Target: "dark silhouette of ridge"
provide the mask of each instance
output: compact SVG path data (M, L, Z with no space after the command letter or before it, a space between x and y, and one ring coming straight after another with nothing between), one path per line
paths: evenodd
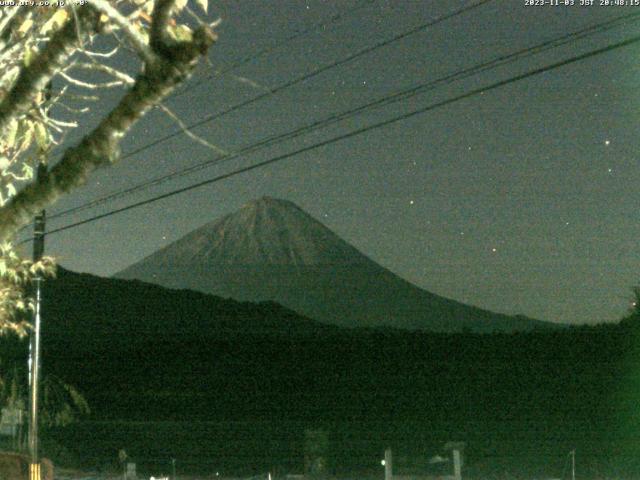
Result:
M182 340L204 342L208 339L246 337L282 337L291 338L310 337L314 338L334 332L337 328L304 317L274 302L241 302L189 290L172 290L153 284L138 281L104 278L84 273L76 273L58 266L56 278L47 280L43 304L47 311L47 324L42 328L49 342L67 348L97 350L118 347L129 347L157 342Z
M335 464L345 470L377 464L381 449L392 442L397 451L425 452L425 439L429 440L428 451L435 451L452 438L464 438L471 446L468 465L481 479L504 473L504 458L512 468L531 473L521 478L542 478L538 466L548 465L547 479L561 465L568 445L585 452L581 469L601 472L601 458L619 456L613 466L639 454L630 439L638 429L637 406L638 379L631 375L640 349L637 312L617 325L586 326L524 333L486 335L415 332L388 327L349 329L326 325L301 316L271 301L253 305L189 290L173 290L135 280L108 279L59 269L57 278L45 280L42 323L43 370L78 388L90 402L93 422L58 432L62 441L90 466L100 454L103 462L110 461L125 437L129 451L159 459L154 469L166 467L166 451L207 471L212 461L230 471L240 471L251 462L264 470L274 465L298 465L301 460L300 444L305 428L329 428L336 449ZM3 337L2 360L8 366L11 352L21 364L26 364L27 344L24 339L17 350Z
M182 238L116 274L118 278L137 279L171 288L185 288L246 301L275 301L301 314L326 323L349 327L365 327L386 326L408 329L447 332L468 330L476 332L519 331L551 327L555 325L521 316L509 316L488 311L442 297L419 288L377 264L294 204L285 200L264 197L247 204L236 212L198 228Z

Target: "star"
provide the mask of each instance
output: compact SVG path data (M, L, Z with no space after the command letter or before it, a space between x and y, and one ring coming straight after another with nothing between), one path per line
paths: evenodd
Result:
M410 200L409 203L411 205L415 204L414 203L414 200Z
M609 141L608 139L604 141L605 146L609 146L611 142L610 143L610 139Z
M494 246L492 249L493 254L494 253L498 251L497 250Z

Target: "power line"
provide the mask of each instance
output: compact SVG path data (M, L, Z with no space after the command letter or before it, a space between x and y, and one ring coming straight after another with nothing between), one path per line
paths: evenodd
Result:
M168 99L172 99L182 95L188 91L191 91L209 80L226 74L240 67L274 51L284 45L307 35L338 21L344 17L353 13L373 3L376 0L364 0L357 4L353 7L342 12L339 12L320 22L306 29L292 34L270 46L264 48L253 54L245 56L220 71L216 71L204 78L189 85L180 91L169 96Z
M186 131L217 119L223 116L288 88L292 86L305 81L333 68L336 68L350 62L359 57L424 30L432 26L470 11L494 0L479 0L478 2L462 7L452 12L438 17L393 37L363 49L342 59L314 70L297 78L283 84L270 91L231 107L221 112L210 115L199 121L187 126ZM121 160L131 157L158 144L185 133L185 128L174 132L122 155ZM26 226L18 231L23 231Z
M301 83L329 70L346 64L364 55L407 37L425 30L437 24L470 11L494 0L479 0L478 2L461 8L450 13L436 18L386 40L382 41L351 54L344 58L333 62L287 82L276 87L264 93L228 108L220 112L208 116L199 121L188 126L187 129L191 129L212 121L263 99L271 96L295 85ZM126 159L165 141L185 133L185 129L181 129L124 154L120 159Z
M276 156L264 161L229 172L210 179L186 186L124 207L55 229L47 233L49 235L63 231L145 205L210 184L216 183L239 174L254 170L330 144L354 137L363 133L391 125L396 123L476 95L537 75L605 53L640 42L640 35L623 41L551 64L546 66L531 70L525 73L482 87L401 115L313 144L288 153ZM31 238L18 243L21 244L31 240Z
M500 56L478 65L456 72L426 83L388 95L344 112L334 114L292 131L268 137L234 152L176 171L155 178L134 186L107 195L79 206L71 208L50 216L49 219L53 219L100 205L109 201L126 196L148 187L207 168L213 165L234 159L272 145L296 138L311 131L328 126L372 108L386 105L404 100L433 89L442 84L453 81L457 81L516 61L578 40L594 34L603 32L629 21L640 18L640 12L621 16L602 23L586 27L577 31L507 55Z
M326 71L346 64L364 55L407 37L425 30L437 24L470 11L494 0L481 0L473 4L468 5L448 14L436 18L386 40L377 43L372 46L367 47L342 59L333 62L280 85L264 93L217 113L208 116L188 126L187 129L191 129L210 122L223 116L266 98L321 74ZM165 141L185 133L183 128L124 154L121 159L126 159Z

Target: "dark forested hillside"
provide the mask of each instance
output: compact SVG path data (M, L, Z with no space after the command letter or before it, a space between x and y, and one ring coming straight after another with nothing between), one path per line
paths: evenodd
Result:
M91 421L136 421L157 426L159 421L182 422L179 427L127 436L143 457L156 448L184 448L175 453L196 463L213 458L239 468L225 453L231 439L260 469L264 462L294 466L304 428L320 427L330 432L335 469L370 467L387 444L420 462L450 439L469 442L468 468L490 472L502 468L542 468L541 473L559 476L566 453L575 447L581 455L581 468L591 471L633 470L640 438L640 418L636 412L640 397L638 337L633 317L618 325L510 334L432 334L389 329L345 329L329 327L299 316L275 304L241 303L187 291L172 291L138 282L103 279L61 271L58 279L46 282L43 339L45 371L63 377L86 394L93 410ZM101 435L83 425L70 430L77 449L106 442L114 448L113 431L102 423ZM258 449L252 439L271 438ZM174 442L179 429L182 441ZM116 430L122 437L125 426Z

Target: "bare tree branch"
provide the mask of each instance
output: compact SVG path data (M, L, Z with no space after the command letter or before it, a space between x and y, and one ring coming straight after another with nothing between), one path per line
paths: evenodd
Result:
M100 63L96 62L90 63L81 62L79 63L75 63L71 68L79 68L87 70L102 72L123 82L130 85L136 82L135 81L134 78L121 71L107 65Z
M111 81L113 82L92 83L88 82L77 79L62 71L58 74L70 83L77 86L88 89L93 90L108 88L117 87L125 85L127 82L121 80Z
M215 145L203 138L192 132L184 121L183 121L168 107L162 103L157 106L162 110L172 119L177 123L184 133L186 135L193 140L202 145L214 151L219 154L224 155L229 155L229 152Z
M0 51L4 50L14 30L25 20L29 13L29 7L25 6L21 6L11 9L7 9L7 16L0 26Z
M166 29L170 19L170 12L176 0L156 0L152 14L152 21L150 31L150 39L149 44L155 53L162 54L165 46L168 45Z
M78 127L78 123L76 122L67 122L54 119L50 117L48 117L44 122L54 127L61 127L74 128Z
M118 45L108 52L98 52L92 51L85 49L81 49L82 53L86 54L87 56L94 57L109 58L116 54L121 46Z
M110 18L114 23L120 27L142 60L148 63L153 61L154 54L149 48L143 36L133 28L130 21L126 18L106 0L90 0L90 3Z
M194 31L193 40L186 42L169 42L164 34L173 0L158 0L154 12L159 17L153 19L152 30L156 36L154 49L157 53L153 61L147 63L132 87L116 106L93 131L86 136L77 146L67 149L62 158L45 177L27 186L14 196L0 211L0 240L7 240L21 227L29 223L35 214L58 199L62 195L84 183L89 173L97 168L111 164L119 159L119 145L122 138L136 122L151 108L158 104L192 73L199 58L205 55L217 36L208 26L202 26ZM64 31L75 38L75 29L66 25ZM65 44L59 38L57 44ZM2 118L0 109L0 127ZM32 78L30 84L35 84Z
M43 90L54 74L63 67L64 63L76 47L77 33L75 18L70 18L61 29L55 33L45 48L28 67L22 68L18 77L11 89L0 103L0 130L4 129L12 117L25 112L31 107L32 99L36 92ZM84 32L93 31L97 20L96 12L92 8L84 6L79 9L78 18L83 25L80 30Z

